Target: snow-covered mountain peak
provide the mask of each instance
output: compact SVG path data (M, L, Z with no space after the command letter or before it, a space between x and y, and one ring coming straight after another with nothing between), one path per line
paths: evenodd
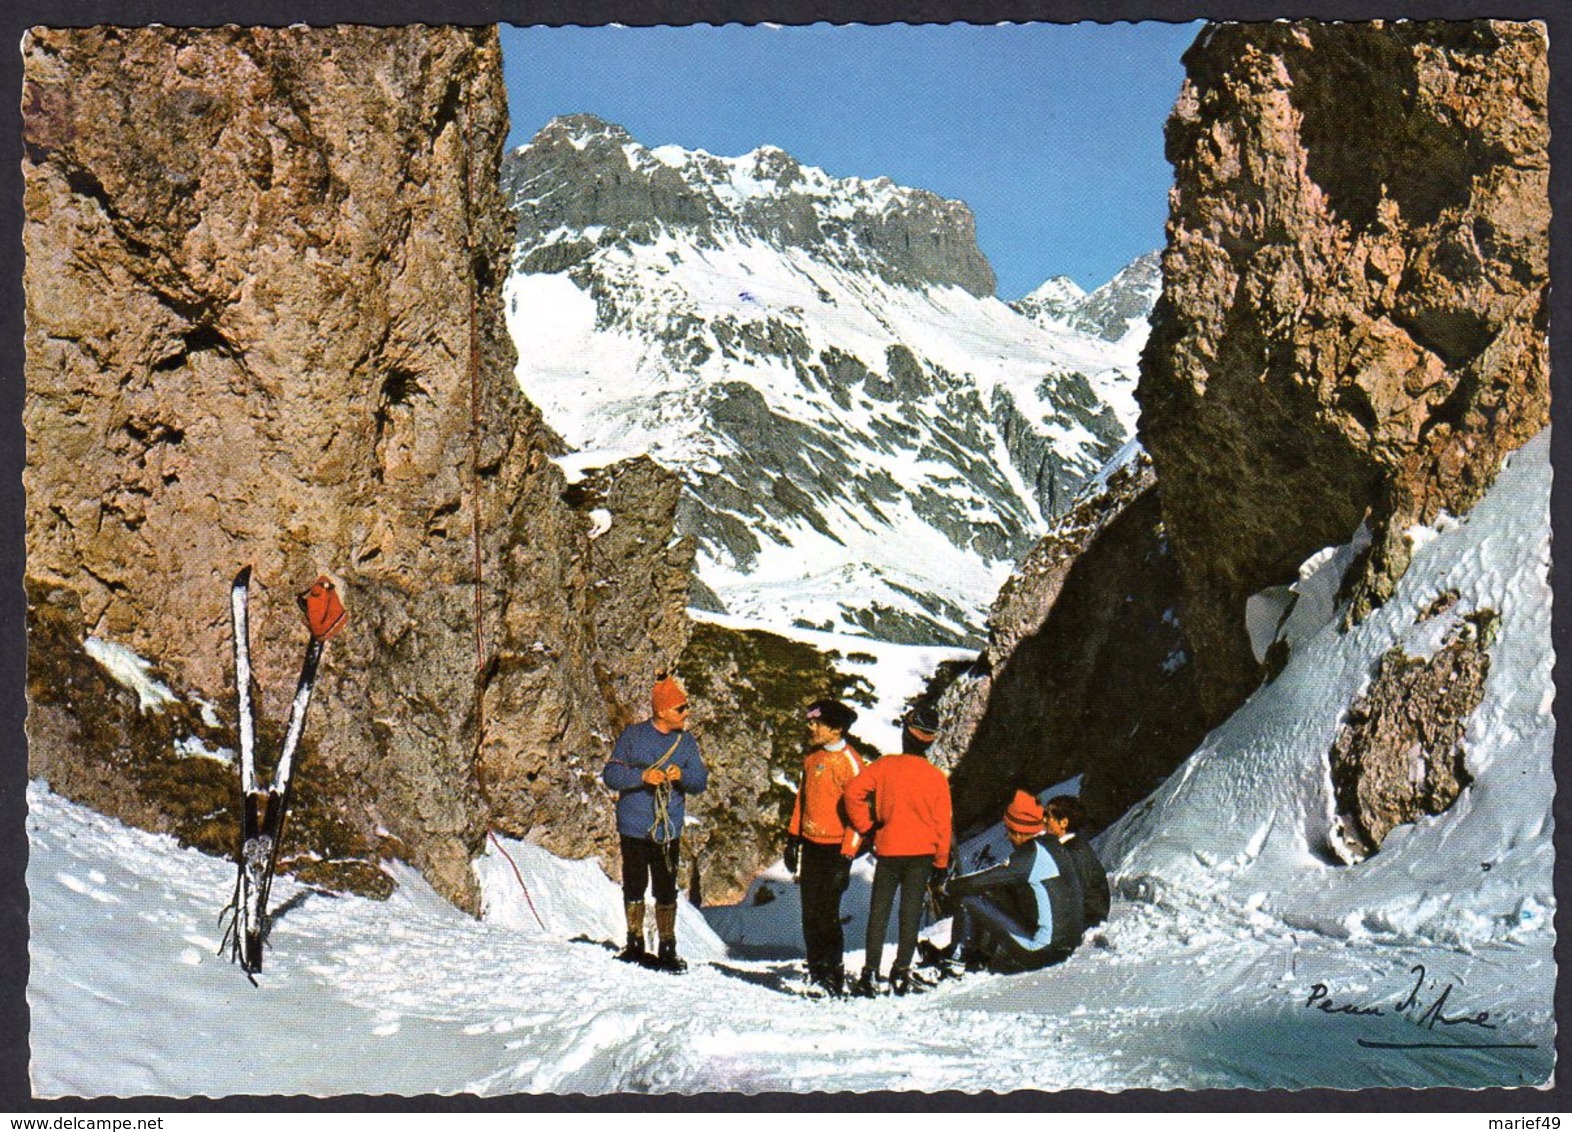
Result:
M1051 278L1023 298L1020 302L1040 304L1044 306L1072 304L1086 298L1087 292L1069 276L1059 275Z
M726 611L771 622L919 643L979 642L986 609L1004 575L1080 485L1125 440L1134 424L1135 350L1074 327L1034 323L997 299L965 205L881 178L835 178L770 144L731 158L665 145L651 149L594 117L556 119L505 161L503 179L519 220L508 307L521 387L579 454L647 452L688 479L678 527L699 540L699 576Z
M659 232L694 234L707 243L728 236L812 250L816 255L904 286L958 286L979 297L994 293L994 272L976 245L974 216L963 202L947 200L927 190L896 185L888 178L839 178L801 162L781 148L766 144L738 157L726 157L670 145L648 148L622 128L587 114L555 118L504 160L503 184L518 215L519 252L525 255L598 224L621 229L621 237L632 243L650 243Z
M598 140L603 139L616 146L632 142L632 138L625 128L589 114L571 114L552 119L540 130L528 145L564 143L582 151Z
M1147 331L1147 318L1161 289L1161 254L1155 251L1139 256L1102 286L1088 294L1072 280L1063 276L1054 277L1023 298L1010 303L1011 307L1042 326L1072 329L1138 349L1144 341Z

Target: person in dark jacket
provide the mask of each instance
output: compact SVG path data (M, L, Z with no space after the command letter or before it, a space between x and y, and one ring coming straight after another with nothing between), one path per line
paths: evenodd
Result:
M1082 834L1085 823L1085 810L1078 797L1066 794L1053 797L1045 805L1045 817L1048 835L1058 839L1073 861L1080 879L1084 898L1084 921L1087 928L1103 923L1109 912L1111 900L1110 885L1105 871L1095 852Z
M901 755L884 755L845 787L844 802L848 818L860 836L872 835L877 858L865 942L865 967L852 991L858 997L876 996L885 934L897 890L901 894L897 952L888 977L892 991L903 995L915 987L909 967L916 947L926 888L934 871L948 868L952 834L952 812L948 778L924 756L936 737L938 724L931 712L921 708L908 716L904 723Z
M1044 811L1034 796L1018 790L1005 815L1006 831L1014 850L1006 863L954 879L945 886L948 896L957 901L951 946L970 969L985 967L1000 972L1036 970L1065 960L1079 942L1083 931L1083 896L1076 867L1058 839L1047 837Z
M799 878L802 922L809 980L836 998L844 992L844 937L841 920L841 899L849 885L850 867L860 839L847 820L843 802L844 788L865 768L862 754L844 737L858 716L854 709L835 699L820 699L806 709L810 748L805 757L801 781L789 826L784 863Z
M624 729L601 776L605 784L618 792L617 817L628 940L619 958L679 973L687 967L676 953L677 875L686 796L704 791L709 776L695 739L686 731L689 708L686 693L675 679L663 675L652 691L652 718ZM659 945L653 963L647 955L644 941L645 887L653 888Z

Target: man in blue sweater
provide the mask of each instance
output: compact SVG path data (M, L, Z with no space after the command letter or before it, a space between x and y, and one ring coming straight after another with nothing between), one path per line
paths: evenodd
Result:
M689 707L686 693L675 679L664 675L652 689L652 718L624 729L601 776L605 784L618 792L617 813L627 931L626 946L617 957L676 973L687 968L676 952L677 876L686 796L704 791L709 776L695 739L686 731ZM648 958L644 942L645 886L653 888L659 945L655 959Z

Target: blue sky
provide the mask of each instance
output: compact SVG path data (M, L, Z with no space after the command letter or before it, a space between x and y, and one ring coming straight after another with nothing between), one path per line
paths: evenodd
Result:
M553 116L584 111L622 125L647 146L674 144L731 157L770 143L836 176L881 176L967 202L976 214L980 246L996 270L1002 298L1019 297L1053 275L1067 274L1088 289L1103 283L1132 258L1162 245L1170 170L1162 154L1162 127L1182 81L1181 55L1199 26L1145 22L1137 24L744 27L740 25L648 28L501 28L513 130L509 147L523 144Z

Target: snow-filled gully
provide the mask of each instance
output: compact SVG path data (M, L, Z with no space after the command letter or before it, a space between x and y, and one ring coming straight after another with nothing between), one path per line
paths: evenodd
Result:
M1509 1086L1546 1084L1554 1069L1551 718L1548 563L1548 435L1516 454L1485 502L1420 544L1395 597L1355 631L1308 630L1282 675L1208 738L1184 769L1096 842L1117 887L1111 916L1063 966L1023 976L974 975L907 998L815 1002L793 993L801 958L796 890L778 866L735 908L681 909L678 938L693 969L679 978L621 965L605 944L621 936L620 891L594 861L563 861L529 843L506 842L541 916L536 921L507 862L490 852L475 863L487 907L478 921L449 907L410 869L392 865L400 886L388 902L319 893L280 877L277 919L256 988L218 952L218 914L233 886L233 866L66 802L37 781L28 788L31 1076L39 1096L395 1093L636 1092ZM1326 722L1387 647L1435 634L1417 615L1440 589L1459 589L1464 610L1488 605L1502 614L1484 699L1466 736L1474 783L1448 812L1394 832L1378 854L1359 866L1332 866L1310 843L1323 806L1315 769L1326 753ZM849 969L860 968L867 876L861 863L845 902Z

